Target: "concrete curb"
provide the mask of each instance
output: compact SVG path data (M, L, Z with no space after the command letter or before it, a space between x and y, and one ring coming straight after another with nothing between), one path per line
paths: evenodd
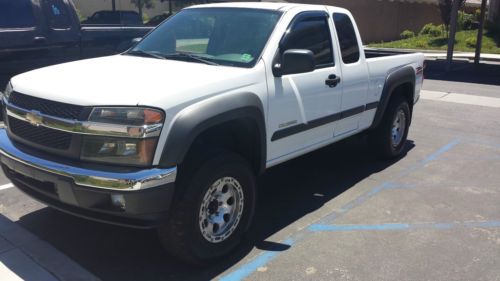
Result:
M3 278L13 276L17 276L29 281L48 280L95 281L100 280L82 267L60 252L47 242L43 241L25 229L2 215L0 215L0 239L1 245L0 260L4 266L0 271L0 280L7 280ZM7 279L11 281L16 279Z

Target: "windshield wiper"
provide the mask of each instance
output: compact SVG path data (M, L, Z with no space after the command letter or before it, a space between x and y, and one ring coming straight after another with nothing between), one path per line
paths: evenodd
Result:
M168 54L164 55L164 58L187 58L193 60L210 65L220 65L217 63L203 58L203 57L195 55L191 53L183 52L175 52L177 53Z
M154 52L149 52L141 50L135 50L131 51L124 54L133 55L134 55L146 57L150 57L160 59L166 59L165 57L159 54L153 53Z

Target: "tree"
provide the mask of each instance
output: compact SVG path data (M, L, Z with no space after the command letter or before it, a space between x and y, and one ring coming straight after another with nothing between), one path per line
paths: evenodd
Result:
M131 0L131 3L135 5L138 9L139 14L142 20L143 16L143 12L142 12L144 7L148 9L153 8L154 8L156 0Z
M451 13L452 9L453 1L459 1L459 8L463 7L466 1L467 0L439 0L439 6L441 18L445 26L446 32L448 37L450 21L451 19Z

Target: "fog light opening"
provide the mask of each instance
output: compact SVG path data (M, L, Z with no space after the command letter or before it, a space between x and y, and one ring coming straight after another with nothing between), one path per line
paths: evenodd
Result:
M120 194L112 194L111 197L111 201L113 206L118 208L121 210L125 210L126 206L126 202L124 196Z

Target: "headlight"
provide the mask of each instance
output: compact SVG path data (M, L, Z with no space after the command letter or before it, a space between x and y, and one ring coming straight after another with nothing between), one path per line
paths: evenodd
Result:
M98 162L119 164L128 165L146 166L151 164L152 162L157 142L157 138L143 139L136 139L114 138L94 136L84 136L83 141L81 159L89 161Z
M94 108L89 118L89 121L96 122L112 124L131 125L149 125L158 124L163 121L163 114L161 111L154 109L136 107L138 108L114 107L101 107L97 108Z
M147 133L154 129L159 131L164 120L164 116L163 112L156 109L135 107L101 107L99 108L94 108L89 118L90 122L104 125L110 128L110 131L120 131L129 132L130 137L118 137L87 135L83 135L82 144L81 159L94 162L139 166L148 166L152 163L159 135L158 131L152 138Z

